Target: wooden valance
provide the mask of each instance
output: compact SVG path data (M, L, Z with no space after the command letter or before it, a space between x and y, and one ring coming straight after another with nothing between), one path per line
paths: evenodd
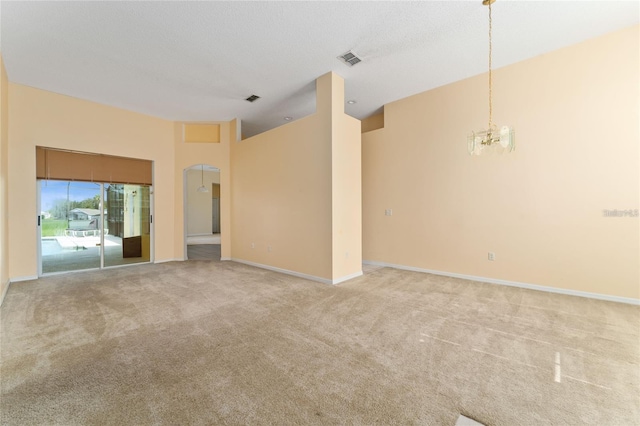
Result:
M37 146L36 151L36 174L38 179L98 182L148 185L152 185L152 161L107 155L63 150Z

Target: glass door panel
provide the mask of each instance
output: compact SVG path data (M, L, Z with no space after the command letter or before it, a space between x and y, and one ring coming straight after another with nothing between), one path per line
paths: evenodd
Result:
M104 241L104 266L112 266L150 261L150 187L146 186L122 184L104 184L105 218Z
M41 181L41 259L42 273L60 272L87 269L100 268L101 221L100 206L100 197L101 185L96 183L68 181Z

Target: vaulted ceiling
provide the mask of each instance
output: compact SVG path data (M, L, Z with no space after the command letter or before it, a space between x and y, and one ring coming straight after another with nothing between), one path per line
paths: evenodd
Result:
M10 81L176 121L225 121L239 117L246 137L286 123L284 117L297 119L315 112L315 78L332 70L345 79L346 99L357 103L344 105L347 113L361 120L380 110L385 103L487 71L488 9L480 0L469 1L375 2L362 1L146 2L54 2L0 1L0 47ZM638 23L640 7L637 1L533 1L499 0L493 4L494 67L500 67ZM351 49L363 60L351 68L336 58ZM244 100L252 93L262 97L252 104Z

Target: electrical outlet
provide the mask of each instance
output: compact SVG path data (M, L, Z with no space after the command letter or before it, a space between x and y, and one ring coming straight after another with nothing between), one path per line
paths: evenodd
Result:
M272 250L272 248L269 244L267 247L268 252L271 252Z
M495 253L493 252L488 252L488 260L491 261L495 261Z
M250 249L255 249L255 243L252 242L250 246L252 248Z

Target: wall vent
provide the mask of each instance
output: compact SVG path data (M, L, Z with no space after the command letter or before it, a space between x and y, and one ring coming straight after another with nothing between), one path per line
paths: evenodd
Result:
M245 99L246 101L250 102L254 102L259 99L261 98L253 93L252 95Z
M349 51L341 55L337 58L339 59L345 63L350 66L353 66L362 61L353 51Z

